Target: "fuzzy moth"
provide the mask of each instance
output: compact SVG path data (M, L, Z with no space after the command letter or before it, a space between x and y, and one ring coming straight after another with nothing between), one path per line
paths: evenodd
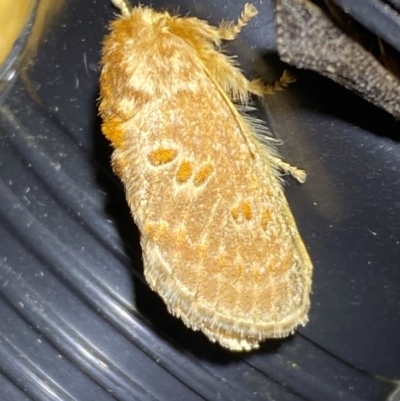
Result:
M272 140L264 138L266 130L257 121L244 113L251 94L263 95L274 89L255 81L248 81L231 59L219 51L221 41L234 39L258 10L247 3L237 22L223 22L217 28L195 17L181 17L140 5L132 8L122 0L112 0L121 11L121 16L113 22L103 44L100 86L100 113L103 120L102 130L113 146L112 167L124 184L129 207L140 231L145 276L149 284L163 299L171 313L181 318L188 327L201 331L212 341L232 350L249 350L258 347L262 339L288 336L298 325L307 323L310 300L312 265L283 192L279 171L289 172L300 181L304 181L306 173L280 160ZM282 87L291 81L291 76L284 74L276 87Z

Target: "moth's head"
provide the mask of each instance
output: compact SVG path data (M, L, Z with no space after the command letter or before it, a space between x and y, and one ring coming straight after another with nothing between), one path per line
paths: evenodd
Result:
M132 9L130 17L134 19L140 20L143 23L149 26L153 26L157 28L162 29L168 27L168 26L172 20L177 18L173 16L167 12L156 12L151 8L144 6L139 6Z

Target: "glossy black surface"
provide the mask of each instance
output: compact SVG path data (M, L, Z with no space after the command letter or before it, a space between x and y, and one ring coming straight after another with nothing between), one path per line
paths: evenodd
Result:
M400 33L400 2L397 0L332 0L338 5L347 13L356 20L389 44L399 51L400 51L400 43L399 39Z
M232 354L209 342L203 335L191 331L169 314L158 296L143 282L139 236L129 214L121 184L109 168L110 146L102 136L96 108L101 41L116 10L107 1L69 0L51 22L33 59L26 59L0 100L0 400L280 400L387 400L400 378L400 123L392 117L326 79L305 71L296 71L297 82L287 90L258 103L258 116L266 120L276 136L284 141L280 151L287 160L308 170L308 181L301 187L288 177L285 190L315 266L310 323L289 339L265 342L259 351L248 354ZM261 13L225 51L236 55L248 75L273 80L284 70L275 53L273 2L260 0L255 2ZM237 18L245 2L222 1L215 4L206 0L181 4L180 11L217 23L224 18ZM167 10L177 10L179 1L168 3ZM165 2L153 1L154 8L165 8Z

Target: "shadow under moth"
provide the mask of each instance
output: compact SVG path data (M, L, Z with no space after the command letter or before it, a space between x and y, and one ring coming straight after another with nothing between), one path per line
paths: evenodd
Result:
M188 327L201 331L212 341L232 350L249 350L258 347L261 340L288 336L298 326L307 323L312 279L312 265L283 192L280 172L289 173L303 183L306 173L282 161L277 154L274 141L260 122L246 114L250 94L261 96L287 85L294 79L286 72L275 85L264 85L259 81L248 81L231 59L219 51L221 41L234 39L249 20L257 14L256 8L247 3L237 22L224 22L216 27L194 17L180 17L143 6L131 7L122 0L112 0L122 15L110 24L110 31L103 43L99 109L103 121L102 130L113 146L112 167L124 184L129 207L140 231L145 277L149 284L163 299L171 313L181 318Z

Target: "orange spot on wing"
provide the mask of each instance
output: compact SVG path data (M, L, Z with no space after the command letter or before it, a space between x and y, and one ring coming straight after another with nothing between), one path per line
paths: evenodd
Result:
M146 223L143 227L142 234L150 238L156 243L164 243L169 240L170 236L170 232L168 228L168 224L166 222L163 221L159 222L150 222Z
M250 204L247 202L242 202L241 206L242 212L243 215L246 220L251 220L252 216L252 210Z
M177 154L177 150L171 149L160 148L150 153L148 157L151 164L155 166L166 164L172 161L176 158Z
M178 181L178 182L183 183L188 181L191 176L193 171L192 164L188 161L183 161L179 167L177 173L176 177Z
M213 172L214 171L214 167L210 164L205 164L199 169L195 175L194 180L194 182L195 186L199 186L203 184L209 177Z
M240 208L238 207L236 207L231 210L231 214L234 219L234 220L238 221L240 217Z
M117 119L109 119L104 121L102 125L102 131L106 138L111 141L114 147L119 147L123 141L124 137L124 131L120 128L121 124L121 121Z
M253 212L250 203L246 201L242 201L235 207L231 210L231 214L234 219L239 222L243 219L249 221L251 220L253 216Z

